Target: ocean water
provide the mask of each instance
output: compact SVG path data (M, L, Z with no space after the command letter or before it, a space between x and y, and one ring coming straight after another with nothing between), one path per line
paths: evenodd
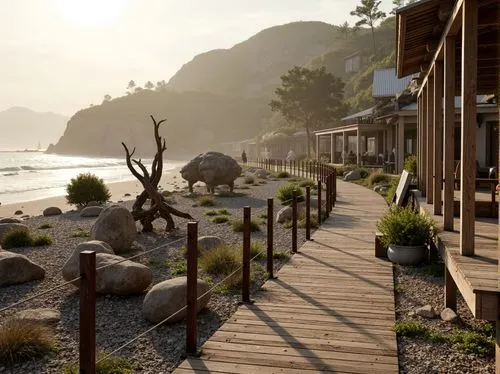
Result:
M124 158L101 158L65 156L35 152L0 152L0 203L7 204L35 200L64 195L66 186L71 179L81 173L90 172L103 179L106 183L135 180L128 169ZM169 171L183 164L179 162L164 160L164 176ZM144 164L149 168L152 160L143 160Z

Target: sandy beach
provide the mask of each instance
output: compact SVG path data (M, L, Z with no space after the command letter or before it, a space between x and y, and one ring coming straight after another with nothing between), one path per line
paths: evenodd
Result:
M22 215L37 216L42 215L44 209L54 206L59 208L64 212L75 209L75 207L67 204L65 196L57 196L48 198L10 204L0 205L0 217L15 217L14 213L18 210L23 211ZM114 202L131 200L142 191L142 186L138 180L132 180L131 181L117 182L107 184L112 196L110 200ZM163 189L171 191L181 189L188 184L180 177L180 168L176 168L168 172L164 172L160 184ZM129 193L131 196L124 196Z

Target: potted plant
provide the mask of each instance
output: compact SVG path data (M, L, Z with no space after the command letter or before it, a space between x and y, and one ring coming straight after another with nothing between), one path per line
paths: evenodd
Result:
M402 265L417 265L425 261L427 254L427 247L435 235L436 231L434 223L429 217L420 214L409 207L402 207L394 206L377 222L377 227L382 235L381 241L388 249L387 254L390 261Z

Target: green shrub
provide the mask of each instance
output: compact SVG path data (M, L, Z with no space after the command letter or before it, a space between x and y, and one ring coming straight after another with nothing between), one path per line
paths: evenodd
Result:
M133 374L133 367L128 358L123 357L113 356L109 356L103 360L96 363L96 374ZM66 365L63 369L63 374L79 374L79 369L78 364L72 364ZM107 354L104 352L99 352L97 356L97 360L99 360Z
M90 237L90 232L87 230L86 230L79 229L73 232L72 232L71 236L74 237L79 237L83 238Z
M485 335L475 331L455 331L450 338L450 342L456 345L458 349L471 353L486 357L494 357L495 351L495 343L493 337Z
M291 204L291 200L293 196L294 192L298 200L302 200L300 199L303 198L303 192L301 188L297 184L293 183L289 183L280 187L277 192L276 197L283 203Z
M318 218L317 214L311 214L310 217L310 227L314 229L318 228L319 227ZM297 222L297 227L303 229L307 228L306 227L306 218L304 217L302 218L300 218Z
M409 321L411 322L400 321L396 321L393 328L397 335L402 336L412 337L421 336L425 336L427 332L427 328L419 322Z
M33 245L33 239L31 235L28 231L21 229L17 228L13 228L6 233L2 242L2 247L5 249L24 247L29 247Z
M196 205L203 207L212 207L216 205L216 200L215 202L214 198L207 196L203 196L198 199L198 204Z
M416 175L417 169L417 160L416 155L410 155L406 156L404 164L404 169L410 172L414 175Z
M33 245L36 246L42 246L51 245L53 242L53 238L47 235L39 235L33 239Z
M266 257L265 246L263 245L265 244L260 241L252 241L250 247L250 258L261 259Z
M99 203L105 203L110 199L111 195L103 180L92 174L88 173L80 174L76 177L71 179L70 183L66 187L67 196L66 197L68 203L74 205L81 206L79 207L86 206L91 201L95 201Z
M434 223L429 217L418 213L410 207L404 207L394 206L386 212L377 223L377 228L383 235L381 239L383 243L388 246L392 244L397 245L416 246L429 244L434 236L436 231Z
M31 360L43 356L56 350L56 341L53 333L51 329L39 323L16 319L8 319L0 326L0 363L7 365L11 365L15 363Z
M374 186L378 184L384 183L388 183L390 180L389 176L388 176L385 174L379 172L375 172L371 174L370 173L368 180L370 186Z
M246 176L244 179L244 183L247 184L254 184L255 182L255 178L252 176Z
M167 259L165 263L168 268L169 268L170 274L172 276L178 276L185 275L187 272L187 263L185 259L181 257L174 257L174 258Z
M200 266L206 273L216 275L228 275L237 269L241 264L241 252L230 246L221 246L202 253L200 260Z
M209 211L205 211L204 214L205 215L210 216L214 216L218 215L217 210L207 210Z
M232 228L234 232L243 232L243 228L244 224L243 225L243 220L239 219L237 220L232 221ZM251 219L250 226L250 230L251 232L255 232L260 231L260 229L259 225L256 221L252 220Z
M314 181L310 180L306 180L308 179L304 180L299 183L299 187L305 188L307 187L311 187L309 188L313 189L317 188L317 185Z
M395 195L397 190L397 187L399 183L399 177L395 178L391 178L389 183L389 187L386 193L386 200L389 205L392 204Z
M42 230L45 229L49 229L54 227L50 224L48 223L44 223L42 224L37 228Z
M229 218L225 215L219 215L214 217L213 217L211 221L216 224L219 224L224 223L229 221Z
M377 228L383 235L381 239L386 246L392 245L415 246L426 245L430 243L435 234L435 226L433 221L428 217L420 214L410 207L404 207L394 206L387 211L377 223Z
M290 177L290 173L286 171L282 171L280 172L275 176L278 178L288 178Z
M286 251L279 250L275 250L274 252L273 250L273 258L276 259L288 259L290 257L290 253Z

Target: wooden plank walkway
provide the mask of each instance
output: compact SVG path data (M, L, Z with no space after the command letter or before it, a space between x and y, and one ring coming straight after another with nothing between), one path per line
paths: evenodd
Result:
M187 358L174 372L178 374L198 372L233 373L309 373L318 372L388 374L398 372L398 362L396 336L392 329L395 320L392 264L374 257L374 244L375 222L388 207L379 195L363 187L343 182L338 182L338 202L333 214L313 235L313 241L307 242L277 274L278 278L264 283L263 290L254 295L255 304L240 306L236 312L201 348L201 358Z

